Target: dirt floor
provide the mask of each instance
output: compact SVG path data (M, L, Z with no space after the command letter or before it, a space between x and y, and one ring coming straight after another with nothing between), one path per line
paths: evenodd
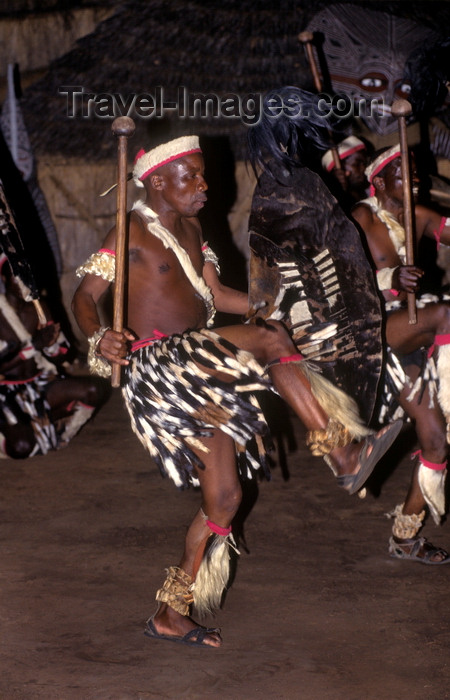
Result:
M305 450L299 422L279 412L279 425L293 428L283 448L298 447L287 455L287 466L274 468L272 481L259 483L257 489L247 489L248 505L235 580L214 623L221 626L225 644L219 649L192 648L146 638L143 633L145 620L154 610L154 594L164 578L164 568L179 561L184 529L198 506L198 492L178 492L168 480L163 480L130 429L118 392L66 450L22 462L2 461L0 530L1 546L1 624L0 699L5 700L362 700L444 700L450 697L449 566L427 566L391 559L386 552L390 525L384 514L403 499L411 470L406 456L392 472L393 452L364 500L336 488L331 471ZM449 524L438 529L429 521L424 534L437 543L450 548Z

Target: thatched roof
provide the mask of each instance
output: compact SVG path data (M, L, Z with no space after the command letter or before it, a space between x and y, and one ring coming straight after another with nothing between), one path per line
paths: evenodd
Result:
M297 38L315 13L330 3L325 0L281 0L277 3L267 0L133 0L120 6L115 14L100 24L94 33L78 41L75 49L52 63L45 77L25 92L24 111L37 156L48 153L98 160L115 154L115 144L109 128L112 119L67 117L67 96L59 92L60 86L82 86L83 90L97 95L119 93L123 99L132 94L155 93L156 86L163 86L165 100L176 100L179 86L185 86L189 92L248 95L285 84L296 84L307 88L312 86L304 51ZM167 131L168 137L189 132L227 136L236 155L241 156L244 151L246 129L240 118L174 119L166 113L166 119L137 119L137 133L132 142L138 146L161 138L161 132ZM368 8L392 12L413 19L439 31L449 26L450 10L449 2L412 1L408 2L355 2Z

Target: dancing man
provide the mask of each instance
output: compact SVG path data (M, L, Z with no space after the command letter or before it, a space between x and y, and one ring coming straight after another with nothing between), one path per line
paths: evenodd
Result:
M439 524L445 510L445 494L444 490L450 429L450 297L445 301L431 295L424 295L417 299L417 324L409 324L405 293L418 291L423 272L419 267L406 265L402 172L400 146L396 145L375 154L366 171L371 187L371 196L361 201L353 210L353 216L364 231L377 272L377 282L385 300L386 316L386 340L390 348L388 366L389 391L384 394L384 408L382 416L390 413L390 408L400 405L401 411L394 414L406 413L413 422L420 447L405 503L396 506L389 550L393 557L413 560L428 564L450 563L450 555L418 535L425 516L425 504L429 508L435 523ZM416 204L414 210L417 244L423 236L435 239L437 246L450 244L450 220L423 206ZM413 160L412 167L413 195L417 198L419 183Z
M187 532L183 554L178 566L169 567L167 579L157 593L158 610L147 622L146 634L151 637L217 647L222 643L219 630L200 626L189 617L191 603L201 615L218 607L228 578L229 546L232 542L231 523L241 501L241 489L236 462L237 451L241 475L250 476L257 464L245 446L255 434L263 467L265 422L253 392L262 389L274 389L288 402L309 430L328 431L329 417L314 396L302 365L303 359L281 323L239 324L211 331L215 309L243 315L248 307L246 295L221 285L215 265L217 259L204 241L197 216L207 199L203 160L197 136L181 137L137 155L133 172L136 185L145 188L146 200L137 200L129 216L128 273L126 329L120 333L101 327L96 305L115 277L115 228L108 235L101 250L93 255L79 271L84 277L74 297L73 309L81 329L89 338L91 363L109 372L111 362L124 366L124 396L134 430L165 476L169 475L177 486L201 485L201 506ZM327 458L331 461L341 483L350 493L358 489L399 432L397 423L373 436L353 411L349 429L335 420L328 441ZM353 438L363 439L360 445Z

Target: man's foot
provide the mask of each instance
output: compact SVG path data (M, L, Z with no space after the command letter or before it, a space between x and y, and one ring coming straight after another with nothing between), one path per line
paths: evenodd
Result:
M424 564L437 565L450 563L450 556L445 549L433 546L425 537L416 537L408 539L402 539L392 536L389 541L389 553L392 557L400 559L405 559L419 562Z
M206 628L202 626L196 625L188 632L182 636L179 636L171 634L167 635L158 632L155 626L153 618L151 618L147 621L147 625L144 634L149 637L157 639L171 641L193 646L206 646L215 647L220 646L221 642L220 632L218 628ZM219 644L212 642L216 642L220 640Z
M148 620L146 628L144 632L146 636L190 645L218 647L222 645L222 640L219 628L207 628L199 625L189 617L181 615L167 606L161 606L157 613Z
M378 432L367 437L362 442L351 446L352 450L358 454L356 467L351 473L346 473L337 469L337 484L347 490L350 496L362 488L378 462L385 454L397 437L403 425L402 420L397 420L382 429Z

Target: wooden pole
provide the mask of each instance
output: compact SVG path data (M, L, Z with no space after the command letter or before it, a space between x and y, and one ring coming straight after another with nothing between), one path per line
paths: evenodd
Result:
M314 37L312 32L305 31L298 34L298 39L303 45L305 49L314 84L317 93L321 93L323 88L319 68L317 64L313 48L313 41ZM335 168L341 170L342 166L338 151L336 147L332 147L331 150Z
M403 192L404 224L405 231L406 265L414 265L414 213L412 201L412 189L406 126L406 117L412 113L412 108L410 103L403 98L394 102L391 107L392 113L398 120L399 137L400 143ZM416 324L417 320L416 301L414 292L407 292L407 299L409 324Z
M119 332L123 331L123 317L125 270L126 230L127 198L127 140L134 134L135 128L134 121L128 117L117 117L112 124L112 133L118 137L118 176L116 222L115 277L113 309L113 330ZM111 385L115 387L120 387L121 366L117 364L112 364Z
M46 315L40 302L38 299L32 299L32 302L35 308L40 326L43 327L46 325L47 321Z

